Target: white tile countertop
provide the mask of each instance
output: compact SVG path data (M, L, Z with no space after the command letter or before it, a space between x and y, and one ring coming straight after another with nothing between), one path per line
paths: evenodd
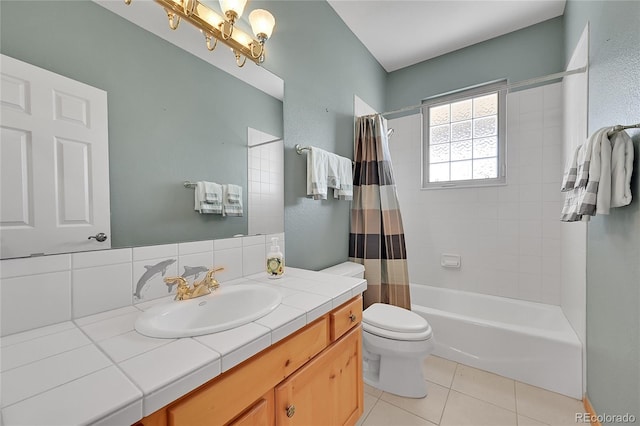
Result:
M276 287L282 294L282 303L271 313L255 321L231 330L191 338L169 339L148 338L134 331L135 320L142 311L155 304L170 301L169 297L7 336L1 339L1 425L131 425L308 324L366 289L366 280L287 267L286 275L274 281L260 273L221 284L221 286L251 282Z

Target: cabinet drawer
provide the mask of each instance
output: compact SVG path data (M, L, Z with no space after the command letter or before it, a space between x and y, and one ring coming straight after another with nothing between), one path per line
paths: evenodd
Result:
M335 310L330 314L330 337L331 341L335 341L353 327L361 322L362 318L362 297L358 296Z
M325 316L297 333L226 373L186 398L168 408L168 426L183 426L224 424L228 422L256 401L270 389L287 377L324 349L329 344L328 321Z

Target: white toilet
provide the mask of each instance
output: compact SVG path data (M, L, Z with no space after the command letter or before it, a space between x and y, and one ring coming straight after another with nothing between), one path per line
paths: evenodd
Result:
M427 389L422 370L422 362L434 349L432 328L424 318L413 312L391 305L376 303L367 308L363 313L362 327L363 331L363 372L364 382L381 390L405 397L420 398L427 396ZM346 262L323 270L322 272L345 276L364 277L364 265L351 262Z

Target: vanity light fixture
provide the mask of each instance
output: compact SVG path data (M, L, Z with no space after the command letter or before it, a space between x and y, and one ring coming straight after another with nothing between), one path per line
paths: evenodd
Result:
M219 41L231 48L236 58L236 63L240 68L245 64L247 58L259 65L265 61L265 43L271 36L275 23L275 19L271 13L263 9L255 9L249 15L249 20L256 39L235 26L236 21L242 16L247 0L219 0L223 17L204 4L197 0L154 0L165 8L168 18L169 26L172 30L176 30L182 20L189 22L201 31L205 38L207 50L213 51ZM124 0L126 4L130 4L132 0Z

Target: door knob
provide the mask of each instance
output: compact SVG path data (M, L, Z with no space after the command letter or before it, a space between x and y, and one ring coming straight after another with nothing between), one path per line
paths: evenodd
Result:
M105 233L99 233L94 236L89 236L88 239L95 239L97 240L95 241L102 242L106 241L108 237L107 236Z
M357 318L353 313L350 313L349 318L351 322L355 322Z

